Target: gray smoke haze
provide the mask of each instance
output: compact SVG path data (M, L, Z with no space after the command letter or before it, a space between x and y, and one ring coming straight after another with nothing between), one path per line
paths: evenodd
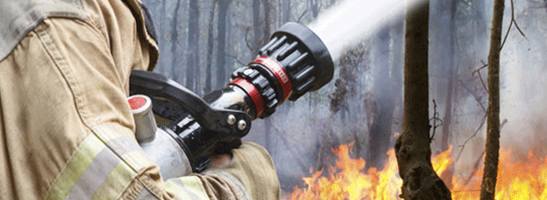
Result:
M335 0L279 0L271 2L273 9L271 17L276 19L269 25L273 31L286 21L278 19L286 12L290 13L289 20L307 24L322 38L336 61L344 57L344 52L360 44L364 47L364 59L356 66L354 86L357 90L347 98L347 109L334 114L329 110L330 96L337 88L334 83L339 79L341 64L337 62L334 79L320 90L305 95L295 102L285 102L270 118L272 123L268 130L265 120L254 120L250 134L245 139L252 140L266 147L270 151L284 190L289 191L298 184L302 184L301 177L310 175L309 168L326 167L334 162L330 158L321 159L317 155L328 156L332 146L354 142L356 157L366 155L369 142L368 97L381 87L374 86L381 68L389 67L390 78L396 70L402 70L402 65L397 65L396 59L404 56L394 52L404 44L404 32L394 27L403 22L406 0L373 1L369 0L336 0L336 4L330 5ZM481 61L487 62L493 2L484 0L468 1L459 1L454 12L454 20L451 19L450 0L430 0L430 117L434 112L432 100L436 101L440 118L445 116L449 61L452 55L457 81L454 85L453 118L450 128L450 143L454 145L454 154L458 153L465 141L469 139L457 166L457 175L469 175L470 167L484 151L485 125L479 129L484 113L480 105L487 107L487 96L478 76L471 73L483 65ZM547 94L547 57L547 7L543 0L515 1L515 14L516 20L528 39L523 38L513 27L501 55L501 120L508 119L501 132L502 148L516 148L525 153L532 149L546 155L547 129ZM161 55L159 65L156 70L180 82L185 83L185 61L188 13L188 1L180 0L179 24L172 26L177 1L145 0L154 18L158 32ZM253 27L252 0L233 1L228 11L227 24L226 67L228 72L247 64L257 54L248 49L255 28L260 29L264 27ZM201 0L200 5L200 66L191 66L205 69L207 50L207 32L213 31L213 39L217 37L218 6L213 10L213 0ZM392 128L392 132L399 132L402 119L402 97L395 100ZM432 153L439 152L442 129L438 127L432 146ZM503 26L505 34L511 16L510 1L506 0L506 7ZM450 52L451 47L449 39L452 32L456 36L454 53ZM312 9L313 2L320 3L317 19ZM216 46L211 66L216 66ZM451 32L449 28L452 21L457 31ZM213 80L218 80L215 67L212 74ZM487 69L480 72L486 82ZM212 30L207 29L209 22L215 22ZM209 19L211 10L215 12L215 18ZM288 1L290 10L282 5ZM173 33L179 33L178 39L173 37ZM204 69L199 76L205 77ZM387 39L379 36L387 34ZM478 130L477 136L470 138ZM177 47L176 51L172 50L173 45Z

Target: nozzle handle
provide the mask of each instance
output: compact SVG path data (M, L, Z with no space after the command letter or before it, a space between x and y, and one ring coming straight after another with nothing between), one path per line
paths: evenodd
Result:
M211 131L216 133L240 137L246 136L250 129L250 125L242 129L237 126L237 124L229 124L226 119L231 116L235 117L237 121L244 120L247 124L251 124L251 119L249 115L242 111L223 109L211 108L208 103L194 93L174 81L163 76L163 75L151 72L134 70L130 76L131 90L131 94L143 94L154 98L158 98L170 101L181 107L185 111L189 113L201 126Z

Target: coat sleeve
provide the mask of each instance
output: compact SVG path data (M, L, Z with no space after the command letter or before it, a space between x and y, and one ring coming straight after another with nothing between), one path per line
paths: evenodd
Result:
M128 94L129 74L132 69L147 69L151 61L149 46L143 44L133 15L122 1L83 1L88 12L85 20L62 18L47 19L30 32L0 64L0 140L0 178L0 195L8 199L238 199L252 198L263 199L254 189L249 189L253 184L262 185L260 177L265 173L271 178L275 173L269 155L256 145L244 145L234 152L234 158L229 168L213 170L209 173L192 175L168 180L163 180L156 165L140 149L134 137L134 123L126 98ZM254 166L240 163L251 162L268 167L266 171L254 171ZM263 188L278 194L279 187L277 183L269 184L272 188Z

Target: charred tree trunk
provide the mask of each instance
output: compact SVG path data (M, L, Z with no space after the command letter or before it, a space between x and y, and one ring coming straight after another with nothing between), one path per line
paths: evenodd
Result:
M218 36L217 41L218 39L217 54L217 70L218 70L216 87L219 88L223 87L227 80L226 67L225 68L226 60L226 21L227 13L230 3L231 5L232 0L219 0L219 11L217 28L218 32Z
M199 39L199 0L190 0L189 5L189 13L188 17L189 21L188 28L188 39L187 54L186 87L189 89L199 93L198 89L196 86L200 83L196 84L199 74L199 43L198 45Z
M504 8L504 0L495 0L494 5L491 39L490 44L490 49L488 59L488 80L489 102L487 113L487 127L486 150L484 172L481 187L481 200L493 200L495 196L495 192L497 176L499 152L500 145L499 141L500 135L500 124L499 111L500 107L499 94L499 75L501 36Z
M377 103L376 116L370 128L370 138L368 147L369 147L366 161L367 169L371 167L379 169L383 168L384 163L389 146L391 135L391 126L393 117L394 103L391 87L389 62L390 44L390 39L389 28L385 27L378 35L375 46L378 48L375 56L374 57L375 71L374 90L375 98Z
M212 8L209 14L208 34L207 45L207 54L206 75L205 85L204 89L204 93L207 93L211 91L212 79L212 72L211 70L213 53L214 43L213 39L214 39L213 35L214 31L213 29L215 12L216 8L216 5L218 1L213 1L212 4Z
M402 191L401 197L407 200L430 199L451 199L450 192L444 183L437 175L432 167L429 131L430 127L429 123L428 102L428 45L429 1L426 1L415 9L409 8L407 10L405 50L405 79L403 132L395 144L395 148L399 172L403 180Z

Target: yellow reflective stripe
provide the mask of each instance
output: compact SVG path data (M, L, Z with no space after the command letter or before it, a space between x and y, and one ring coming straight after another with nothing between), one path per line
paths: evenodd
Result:
M55 180L49 190L43 199L64 199L68 194L71 189L77 182L81 176L97 155L106 147L98 138L92 134L86 138L70 159L66 165L64 169L62 169L59 175Z
M178 196L183 199L200 200L208 200L209 198L199 178L195 176L187 176L185 177L170 179L165 182L166 190Z
M144 153L132 135L132 131L120 125L108 124L93 127L93 134L90 134L81 144L67 164L52 184L44 199L109 199L113 197L119 197L127 188L136 176L138 171L153 164Z
M123 162L119 162L112 172L111 172L103 183L97 189L95 193L91 199L94 200L111 199L115 197L118 198L122 194L132 181L138 174L132 170L127 164Z

